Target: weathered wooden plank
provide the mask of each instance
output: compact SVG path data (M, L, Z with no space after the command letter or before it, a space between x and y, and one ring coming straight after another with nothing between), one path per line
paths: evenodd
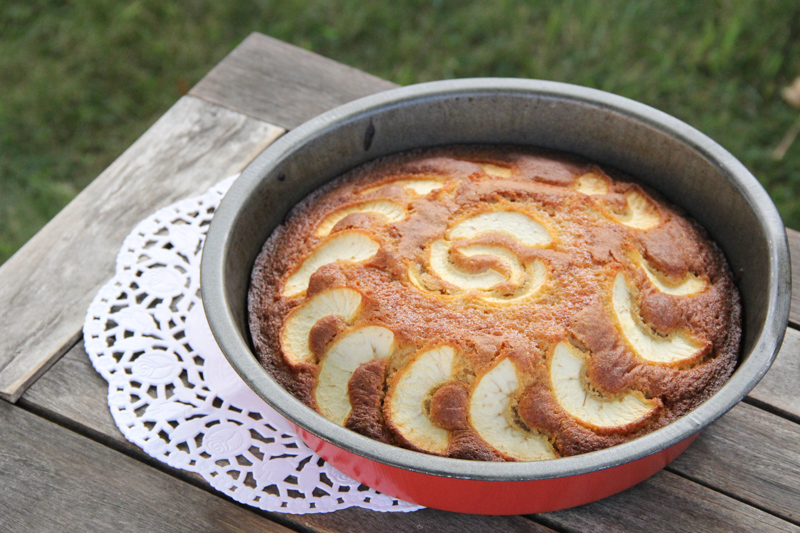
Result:
M190 94L288 129L293 128L321 113L360 97L396 87L397 85L334 61L261 34L253 33L212 70L191 90Z
M800 521L799 509L796 503L800 498L800 425L743 403L705 431L694 445L670 467L677 472L775 513ZM77 428L82 432L134 455L144 456L139 449L122 438L111 417L106 402L107 384L92 368L81 342L26 391L19 404L42 413L61 424ZM797 361L800 332L790 330L775 366L753 392L753 396L788 411L796 408L797 397L787 393L800 379L788 370L799 371ZM315 521L315 528L327 525L334 519L326 518ZM786 397L772 390L787 391Z
M258 531L285 532L289 530L262 516L227 500L208 493L5 402L0 402L0 475L3 482L0 486L0 531L132 531L188 531Z
M689 476L696 475L702 482L720 489L736 497L793 518L792 500L800 489L800 476L796 474L798 450L789 454L790 459L783 463L778 458L785 454L800 430L796 424L751 406L740 405L705 432L676 465L676 470ZM60 423L84 427L118 448L129 447L131 455L145 459L143 452L125 441L111 420L106 403L107 384L94 372L82 347L78 345L68 353L27 391L20 402L24 407L44 412ZM289 518L297 525L320 531L336 531L340 526L350 523L364 524L364 529L379 527L391 520L393 529L401 530L435 522L440 528L459 527L459 515L431 511L425 515L393 515L389 518L357 509L350 509L329 515L311 515ZM480 518L487 521L480 527L524 528L533 527L521 521ZM644 490L654 499L658 493L644 485L639 490ZM773 476L771 472L783 469L788 479ZM667 514L659 518L665 520L671 516ZM569 522L552 525L567 526Z
M800 394L798 390L800 382L800 331L790 327L786 333L782 347L771 368L749 395L752 399L800 419Z
M320 532L337 533L342 531L364 533L389 532L416 533L420 531L463 533L467 531L494 533L528 532L533 533L553 533L553 530L528 518L520 516L484 516L445 512L432 509L426 509L410 513L378 513L364 509L351 508L331 513L312 516L307 515L309 521L313 521L313 529Z
M28 389L19 401L21 407L36 412L61 425L89 436L95 440L122 451L140 461L154 462L142 450L125 440L113 422L107 403L107 383L92 368L81 342L64 355L57 363ZM378 513L363 509L352 508L329 514L303 515L281 515L282 522L303 530L324 532L357 531L372 533L377 530L414 532L422 530L461 532L473 527L481 531L501 533L507 531L545 532L550 530L524 517L475 517L426 509L421 513ZM181 471L156 463L158 468L217 494L199 475Z
M787 519L800 523L800 425L788 422L782 418L746 404L740 404L728 414L704 431L694 444L670 466L672 470L724 493L733 494L738 498Z
M201 193L221 179L240 170L262 149L284 132L279 128L193 97L184 97L43 229L0 268L0 397L15 401L24 389L78 338L85 310L99 287L113 275L115 258L124 237L139 221L157 209L180 199Z
M115 424L107 404L108 384L93 368L81 342L74 346L34 383L27 389L17 403L22 407L36 412L60 425L77 430L95 440L108 444L128 454L136 454L141 450L124 438Z
M790 523L667 471L662 471L639 485L604 500L572 509L539 515L547 523L562 530L581 532L589 531L596 533L630 531L695 533L699 531L706 532L798 532L800 528Z
M792 292L790 314L790 322L796 326L800 326L800 232L787 228L786 232L788 241L792 266Z

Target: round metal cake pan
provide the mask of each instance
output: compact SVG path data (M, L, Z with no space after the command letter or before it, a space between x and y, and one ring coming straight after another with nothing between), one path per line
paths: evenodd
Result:
M282 137L260 154L231 187L213 218L204 247L201 275L202 296L212 331L226 357L254 391L296 426L302 439L332 465L372 488L421 505L459 512L505 514L542 512L583 504L618 492L656 473L681 453L702 430L741 400L768 370L782 342L788 319L790 300L790 262L784 227L774 205L752 174L725 149L689 125L641 103L597 90L546 81L483 78L434 82L397 89L360 99L320 115ZM738 368L722 389L688 415L658 430L630 442L589 454L536 462L506 463L468 461L427 455L376 442L328 421L281 388L258 362L253 353L247 322L247 293L252 265L265 240L298 201L323 183L368 160L414 148L451 144L519 144L571 152L623 171L656 190L702 224L724 252L736 276L743 303L743 338Z

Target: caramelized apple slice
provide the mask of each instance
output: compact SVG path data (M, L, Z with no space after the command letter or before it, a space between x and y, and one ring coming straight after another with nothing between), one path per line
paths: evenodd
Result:
M488 175L500 178L509 178L512 176L512 172L511 168L488 163L480 164L479 165Z
M587 195L598 195L607 194L609 190L608 180L592 172L589 172L579 177L573 186L578 191Z
M465 272L455 267L451 262L449 256L449 246L443 239L433 242L430 249L430 269L443 280L460 289L468 290L473 289L488 289L506 279L505 275L493 269L488 269L482 272ZM467 246L458 250L465 255L476 255L480 253L501 257L507 264L512 271L522 273L522 266L517 257L511 252L505 248L489 246Z
M392 387L387 395L386 402L387 417L393 426L407 441L421 449L440 454L445 452L449 443L449 432L433 424L430 418L429 408L430 400L435 388L452 378L455 350L449 346L442 346L416 355L410 364L398 372Z
M489 301L499 303L512 303L524 299L537 293L547 280L547 270L543 262L537 259L526 265L525 273L522 279L524 283L512 293L507 295L495 292L487 294L482 297Z
M379 248L379 243L374 240L365 232L356 230L350 230L338 233L321 244L302 263L299 269L288 278L281 294L285 297L291 297L301 294L307 289L311 276L322 266L340 261L361 262L369 259L375 255Z
M587 425L602 429L625 428L640 422L658 409L660 402L648 399L639 391L633 391L614 397L605 397L592 390L586 380L585 361L586 355L566 341L562 341L555 348L550 367L550 377L555 395L561 406L573 417Z
M318 321L326 316L335 315L340 317L346 322L352 322L357 315L361 304L361 293L348 288L332 288L319 293L293 310L287 317L281 335L281 345L286 359L293 364L316 362L309 344L309 334L312 328Z
M439 240L431 245L429 262L431 271L444 281L462 290L479 290L487 292L481 296L487 300L499 303L508 303L526 298L538 292L547 279L547 270L543 262L539 260L523 265L514 253L504 247L483 245L471 245L460 248L459 252L468 257L483 255L498 257L504 262L509 273L508 275L491 268L481 272L465 272L453 265L449 258L448 248L445 241ZM410 267L408 273L410 282L422 290L428 290L416 267ZM518 286L511 294L500 294L491 290L495 285L505 281Z
M317 405L322 415L340 425L344 424L351 411L351 406L348 393L348 384L355 370L361 365L372 360L385 358L391 354L394 342L393 332L381 326L365 326L355 330L333 343L321 361L315 393Z
M480 272L471 272L465 271L453 264L450 258L450 242L441 239L431 243L429 261L430 271L449 284L461 290L480 290L489 292L484 295L486 299L497 302L509 302L530 296L539 290L546 280L546 269L543 262L539 260L524 264L513 251L503 246L479 244L469 245L459 248L458 252L468 257L483 255L492 256L501 260L505 266L505 272L490 268ZM551 236L544 226L529 216L522 213L510 211L482 212L455 225L449 233L450 239L471 239L486 235L496 234L508 236L525 246L536 247L551 243ZM501 294L490 290L495 286L506 281L516 288L509 294ZM423 287L418 273L409 269L409 280L419 287Z
M642 193L638 191L631 191L625 195L628 205L626 211L620 214L609 212L610 216L617 221L627 226L638 229L645 230L653 228L659 225L661 220L657 207Z
M552 240L550 234L542 224L525 214L513 211L495 211L482 213L462 221L454 226L450 232L450 239L470 239L489 234L498 234L508 236L525 246L538 247L549 244Z
M672 283L665 279L644 260L640 260L640 264L650 281L660 292L671 295L680 296L692 296L705 290L707 283L703 280L691 273L681 281L676 283Z
M367 194L378 190L384 187L392 185L401 187L414 194L420 196L424 196L435 190L442 188L444 185L444 180L440 179L404 179L402 180L396 180L374 187L368 188L361 192L361 194Z
M649 362L658 363L673 363L687 361L696 356L706 345L682 331L676 331L665 337L660 336L637 320L634 311L630 288L623 273L619 272L615 278L612 294L612 304L623 334L637 355Z
M515 366L510 359L505 359L480 378L470 398L470 418L472 426L487 443L506 456L524 461L548 459L557 457L547 437L540 433L526 429L516 422L512 408L512 400L520 386Z
M399 204L395 202L386 200L378 200L363 203L337 210L328 215L320 224L315 231L315 234L320 237L328 235L337 223L348 215L354 213L364 213L380 215L389 223L400 221L406 217L405 209Z

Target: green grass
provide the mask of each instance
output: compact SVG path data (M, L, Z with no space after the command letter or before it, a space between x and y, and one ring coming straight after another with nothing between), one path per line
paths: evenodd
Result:
M780 99L780 89L800 73L800 3L793 0L757 1L566 1L374 2L309 0L176 2L163 0L119 1L5 0L0 6L0 260L4 261L155 121L163 112L252 31L259 31L401 84L456 77L503 76L549 79L595 87L639 100L682 119L718 141L749 167L770 193L787 225L800 229L800 140L777 162L770 154L799 114Z

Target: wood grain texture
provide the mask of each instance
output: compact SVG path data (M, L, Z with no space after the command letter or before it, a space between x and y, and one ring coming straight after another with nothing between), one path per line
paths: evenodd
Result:
M604 533L615 533L631 531L688 533L709 532L731 533L736 532L799 532L800 528L790 523L667 471L662 471L639 485L604 500L576 508L540 515L545 520L565 531Z
M355 533L416 533L422 531L454 533L474 532L487 533L555 533L551 529L523 516L490 516L472 515L440 511L432 509L426 509L410 513L381 513L359 508L351 508L326 514L295 516L296 520L306 521L305 527L313 531L328 533L350 532Z
M5 402L0 402L0 476L3 482L0 486L0 531L65 532L69 531L216 532L264 531L280 533L291 531L266 518L234 503L191 486L148 466Z
M669 469L757 506L793 520L800 521L800 466L800 425L746 404L741 404L702 433L698 440ZM25 393L19 404L41 413L60 424L70 427L132 455L146 459L141 450L125 440L116 428L107 406L107 383L93 370L81 342L64 356ZM775 365L751 395L786 410L797 409L798 398L794 392L800 379L800 332L790 329ZM350 510L343 514L337 513L314 520L313 527L335 530L338 524L346 522L362 511ZM183 471L183 478L193 477L195 483L203 483L198 476ZM455 527L457 521L452 517L447 520Z
M146 462L177 478L217 494L199 475L171 468L150 458L141 449L125 440L112 419L107 403L108 384L93 368L80 341L25 392L18 405L109 447L119 450L139 461ZM478 517L425 509L422 513L377 513L365 509L351 508L333 513L310 515L281 515L281 522L303 530L326 532L348 531L373 533L377 530L412 532L423 530L450 532L461 532L474 527L481 531L502 533L508 531L544 533L551 530L523 517Z
M800 327L800 232L787 228L786 232L789 245L791 264L792 262L792 292L790 314L790 322L796 326Z
M797 462L800 451L793 442L797 442L800 426L752 406L740 405L704 432L693 446L671 467L683 475L695 477L704 484L717 488L732 496L789 517L795 516L792 506L800 487ZM41 413L55 421L73 428L143 461L148 460L143 451L125 441L108 413L106 382L95 373L80 343L71 350L29 389L20 401L20 405ZM330 514L283 517L292 525L316 531L369 531L380 528L402 531L415 531L417 527L433 527L441 531L458 531L468 520L485 531L537 531L538 525L519 517L473 517L430 510L421 513L383 515L360 509L349 509ZM634 503L642 499L659 499L661 490L671 490L672 485L660 478L630 490L644 493L631 499ZM715 491L698 486L703 498L701 505L710 497L710 508L699 512L709 515L731 508L740 513L735 502L723 497L724 504L713 503L719 495ZM570 527L575 517L553 518L547 514L548 524L556 528ZM664 508L653 515L654 519L666 521L672 516ZM175 473L200 485L206 482L188 473ZM599 531L613 530L613 525L622 525L612 521Z
M41 415L65 427L76 430L92 439L111 446L128 454L138 454L141 450L123 437L112 418L107 402L108 384L93 368L81 340L73 347L33 384L29 387L18 401L18 405Z
M797 421L800 417L800 332L793 328L788 328L781 349L769 371L749 395L749 397L769 407L790 415Z
M313 53L261 34L253 33L247 38L191 90L190 94L246 114L272 124L291 129L316 116L337 106L367 95L397 87L397 85Z
M788 422L784 419L747 404L740 404L729 413L704 431L691 447L668 468L672 470L724 493L731 494L762 509L800 523L800 425Z
M96 292L114 273L114 261L123 239L138 222L158 209L180 199L199 194L218 181L240 170L262 149L283 133L282 129L196 98L184 97L17 253L0 268L0 396L13 402L30 383L79 338L85 311Z

